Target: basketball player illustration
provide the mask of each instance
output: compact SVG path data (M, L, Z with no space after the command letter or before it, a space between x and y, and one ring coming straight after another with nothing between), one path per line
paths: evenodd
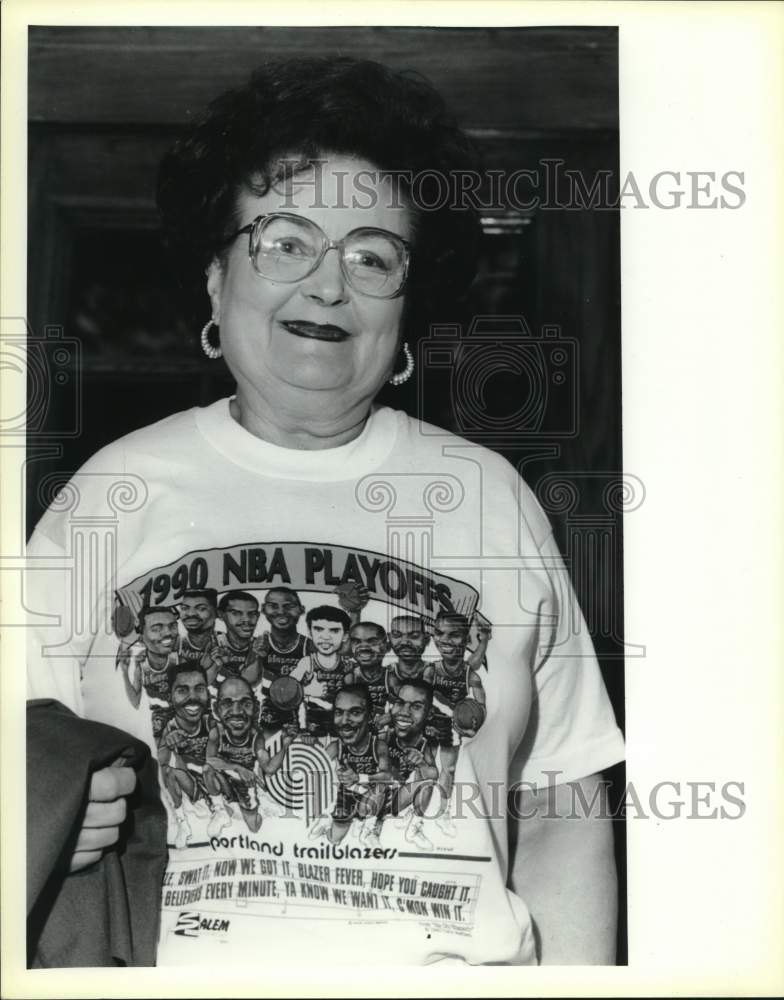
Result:
M369 690L373 707L372 725L376 732L382 733L390 723L390 717L387 709L389 696L387 674L387 666L382 662L390 646L385 630L381 625L371 622L361 622L352 626L349 635L349 645L353 666L346 675L345 683L364 683Z
M461 741L475 736L484 719L485 693L478 671L479 665L483 662L490 637L489 627L480 626L477 647L466 657L471 622L465 615L441 612L436 618L433 629L433 639L441 658L432 664L433 701L425 735L439 747L439 782L445 807L436 821L443 832L449 836L455 836L456 832L448 807L453 787L455 770Z
M305 610L296 591L287 587L276 587L268 591L262 605L262 612L269 626L255 642L256 660L244 673L245 679L257 690L261 703L260 723L267 739L288 725L296 724L296 716L290 712L282 712L268 696L270 685L280 677L289 675L304 656L311 651L310 639L297 629L298 622Z
M401 683L406 680L418 679L430 682L432 678L432 666L422 661L422 656L428 645L430 637L421 618L414 615L401 615L393 618L390 624L389 638L396 660L391 665L388 672L388 686L390 695L396 695Z
M341 609L325 605L310 609L306 616L313 652L303 658L289 675L302 684L304 698L300 710L299 720L303 736L326 743L331 731L335 696L343 684L350 666L340 651L351 626L348 614Z
M218 642L214 627L217 616L217 591L211 588L184 590L179 605L180 618L186 634L180 638L177 652L180 660L201 663Z
M231 821L232 813L223 796L223 790L214 770L206 761L207 746L212 725L208 716L209 696L206 672L197 665L184 661L170 667L169 678L173 715L164 728L159 742L158 759L162 780L172 802L177 826L175 837L175 847L184 848L192 835L191 827L183 808L184 796L194 805L205 805L211 817L207 829L208 835L214 836Z
M360 684L350 684L337 691L333 711L333 727L337 737L326 748L327 755L335 762L338 786L332 817L323 817L315 823L311 831L311 837L325 835L331 843L338 844L344 839L354 821L360 821L359 839L365 841L372 835L376 817L383 804L386 786L384 778L390 771L384 739L371 731L372 704L367 686ZM373 780L378 775L381 780Z
M258 681L257 646L261 645L260 639L254 642L253 637L260 614L258 600L250 593L234 589L223 594L218 604L218 615L225 625L225 634L218 635L215 646L208 652L202 663L205 669L213 697L216 688L225 678L242 676L253 685Z
M166 723L171 715L168 670L178 659L176 650L179 636L177 623L178 617L176 609L172 607L151 608L145 605L138 613L140 640L130 645L121 644L117 654L116 666L121 670L126 693L133 707L138 708L141 701L142 688L146 692L151 711L153 737L157 742Z
M353 582L344 582L334 587L334 592L337 597L340 608L347 613L350 623L350 628L360 622L362 611L369 601L370 597L370 592L364 585ZM348 629L341 652L347 658L350 654L350 647Z
M389 781L382 806L368 842L378 845L384 819L389 815L398 816L411 808L405 835L407 841L424 850L432 850L433 845L423 830L423 817L429 803L438 773L434 757L434 749L425 736L425 730L433 702L433 687L425 681L414 679L402 683L391 705L390 714L392 723L391 730L385 741L390 773L383 775Z
M280 815L282 811L264 790L262 776L275 773L281 766L293 737L291 733L283 734L281 747L273 757L266 749L263 738L256 728L259 705L248 682L241 678L228 678L220 684L213 705L213 712L216 722L210 729L206 749L206 762L213 771L226 801L237 803L250 832L257 832L262 824L262 813Z

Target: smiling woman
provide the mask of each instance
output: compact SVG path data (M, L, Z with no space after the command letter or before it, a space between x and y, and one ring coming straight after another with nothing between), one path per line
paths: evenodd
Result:
M399 345L404 300L400 293L404 281L411 212L395 201L394 185L373 165L331 154L302 175L298 173L260 198L242 190L236 211L244 218L261 217L262 226L252 225L248 245L238 237L222 258L209 264L207 286L224 358L238 385L232 413L249 432L285 447L330 447L350 441L364 425L371 401L392 374ZM341 206L342 186L347 179L350 188L362 174L370 178L371 207ZM391 294L368 290L384 262L392 277ZM315 243L312 232L343 244L321 254L309 252L308 236ZM324 207L314 207L313 190L318 189ZM363 271L375 271L369 279Z
M458 294L474 274L480 227L477 213L469 207L433 202L443 176L478 171L478 156L462 132L451 123L437 94L414 75L394 74L376 63L342 58L298 60L264 66L254 73L247 89L219 97L163 161L157 193L169 244L184 265L206 270L213 324L220 328L220 349L238 386L231 415L252 434L285 447L319 449L345 444L361 432L372 401L392 375L396 357L409 378L409 353L399 351L408 328L421 335L422 308L436 309L435 299Z
M148 743L158 762L168 823L167 884L196 885L187 902L210 908L210 936L192 940L177 898L166 892L149 920L159 920L159 964L210 964L218 960L323 964L609 962L614 947L615 887L609 822L547 814L546 785L582 782L594 789L597 772L622 758L622 742L586 629L545 514L512 465L485 448L375 402L384 385L403 385L415 368L411 344L442 317L441 306L464 293L475 270L480 223L474 207L439 197L478 162L471 143L449 118L440 97L420 78L344 57L270 62L194 120L161 164L158 196L166 241L177 262L197 273L212 308L200 340L209 359L223 359L237 385L232 397L170 416L108 445L86 464L43 517L30 543L31 556L61 561L84 525L100 524L107 497L114 501L116 560L88 580L91 627L77 629L66 581L32 586L31 607L63 623L60 635L31 629L30 690L32 697L57 697L84 718L110 723ZM242 833L258 831L280 858L263 898L247 899L255 858ZM543 821L512 828L496 793L506 782ZM324 859L361 858L350 871L324 864L315 889L306 866L295 863L306 849ZM118 503L117 482L134 487L133 502ZM456 364L453 343L432 366ZM60 649L56 670L45 648ZM365 849L338 846L351 837Z

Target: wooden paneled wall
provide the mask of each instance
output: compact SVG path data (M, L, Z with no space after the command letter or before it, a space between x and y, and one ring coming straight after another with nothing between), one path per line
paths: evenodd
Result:
M31 123L178 125L222 91L242 81L264 58L310 55L344 55L378 60L395 68L421 72L438 88L464 127L488 130L535 132L617 129L617 32L611 28L543 28L531 29L402 27L258 28L37 28L30 29L30 119Z

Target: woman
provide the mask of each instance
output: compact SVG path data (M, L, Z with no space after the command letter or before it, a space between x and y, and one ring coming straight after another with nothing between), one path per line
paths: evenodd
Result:
M256 609L281 586L295 591L308 614L308 656L314 663L305 712L297 678L283 675L265 689L253 656L234 669L290 719L318 712L323 728L302 723L279 772L266 778L265 791L281 807L259 818L259 834L247 837L248 801L216 803L205 776L208 733L231 722L216 716L200 664L180 665L174 726L181 745L166 744L190 777L183 803L190 833L174 842L175 810L164 792L170 832L157 961L162 964L211 962L231 948L232 960L328 963L427 963L448 959L472 963L611 962L614 948L615 880L608 823L594 817L566 820L573 783L590 801L601 769L621 758L621 739L547 519L511 466L493 453L373 401L383 387L412 377L416 339L467 284L475 264L478 224L472 211L439 198L443 179L476 166L470 146L429 86L368 62L340 59L285 61L260 68L247 86L218 98L161 165L159 202L168 242L178 260L199 267L212 311L201 335L206 354L227 364L238 385L232 398L170 417L103 448L73 480L80 522L100 518L108 479L133 480L140 496L118 513L116 577L102 582L96 600L115 594L114 620L128 636L151 607L173 607L188 588L241 592ZM71 668L54 673L37 637L30 669L32 695L57 697L81 716L112 724L155 747L149 706L131 704L114 669L118 637L101 628L83 635L64 635ZM359 620L404 633L378 651L387 676L406 665L405 707L399 689L387 683L387 709L397 717L394 761L388 754L387 731L372 727L374 691L356 685L335 705L356 664L347 655L349 631ZM67 555L74 511L63 498L43 518L31 543L33 555ZM470 623L445 672L432 638L437 619ZM67 620L63 595L50 586L38 603ZM236 625L253 650L258 618L238 612ZM515 784L519 823L507 822L505 790ZM292 732L265 733L267 753L276 754ZM427 793L410 805L397 790L420 785ZM212 836L217 805L224 807L228 825ZM330 837L338 809L341 842ZM405 736L417 719L416 747Z

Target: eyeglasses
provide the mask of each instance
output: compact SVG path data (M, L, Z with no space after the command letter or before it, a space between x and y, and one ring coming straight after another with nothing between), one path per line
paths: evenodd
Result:
M386 230L368 227L354 229L339 241L332 241L316 223L304 217L286 213L274 213L259 216L233 234L228 243L245 233L249 233L249 257L256 274L275 282L292 283L305 279L318 268L329 250L339 250L341 271L348 284L357 292L376 298L391 298L400 294L406 282L410 259L410 244L401 237Z

